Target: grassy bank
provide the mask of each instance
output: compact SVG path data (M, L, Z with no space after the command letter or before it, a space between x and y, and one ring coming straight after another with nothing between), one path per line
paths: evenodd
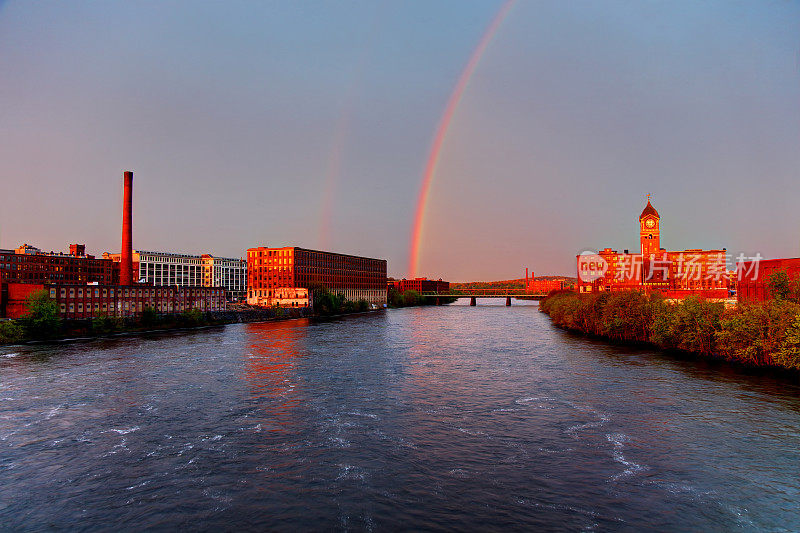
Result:
M540 309L551 317L555 325L579 333L602 337L614 341L646 343L665 350L677 350L700 357L718 358L751 367L771 367L796 371L800 370L800 291L788 289L769 302L743 304L727 310L721 302L712 302L696 297L690 297L681 302L668 301L656 294L650 295L634 291L613 293L581 294L570 292L553 293L540 303Z

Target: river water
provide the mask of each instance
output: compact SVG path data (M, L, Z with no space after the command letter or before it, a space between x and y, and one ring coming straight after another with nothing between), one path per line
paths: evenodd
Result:
M534 304L507 307L498 305L428 307L386 311L325 321L300 320L36 346L0 347L0 530L83 529L270 529L415 530L426 529L800 531L800 389L790 383L763 376L748 376L727 367L672 359L647 350L621 347L577 337L555 329Z

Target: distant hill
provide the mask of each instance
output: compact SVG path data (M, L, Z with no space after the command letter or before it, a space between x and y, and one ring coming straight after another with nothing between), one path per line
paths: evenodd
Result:
M458 283L450 282L451 289L457 290L470 289L523 289L525 284L525 278L496 281L481 281ZM565 279L567 286L577 284L577 278L566 276L536 276L537 280Z

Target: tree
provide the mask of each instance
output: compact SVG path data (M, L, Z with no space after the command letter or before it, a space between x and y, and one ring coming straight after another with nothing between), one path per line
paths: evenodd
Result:
M0 322L0 343L14 343L22 340L24 333L23 329L19 324L9 320Z
M331 293L327 288L321 287L313 291L314 307L315 312L324 316L328 316L336 314L340 314L343 310L345 302L345 298L343 295Z
M800 310L797 304L783 300L774 300L766 302L742 305L736 311L721 321L721 331L717 334L718 344L723 355L729 359L756 366L776 364L773 358L783 346L787 350L792 347L784 344Z
M159 316L157 312L153 307L148 306L144 308L140 317L140 322L142 326L149 327L154 325L158 322Z
M61 329L61 321L59 315L58 305L55 300L50 298L49 292L45 290L41 290L33 293L28 297L27 302L28 312L18 320L25 332L26 336L37 339L40 338L50 338L58 334Z
M767 285L773 298L783 300L788 300L791 295L791 287L788 275L785 271L778 271L769 275Z

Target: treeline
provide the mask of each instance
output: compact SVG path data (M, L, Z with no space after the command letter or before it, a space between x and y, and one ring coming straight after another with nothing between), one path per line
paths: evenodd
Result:
M481 290L491 289L500 290L512 290L525 288L525 278L519 278L521 279L480 282L482 281L459 283L454 282L450 284L451 289L458 291L467 291L476 289ZM577 282L576 278L565 276L539 276L535 279L541 280L564 279L567 286L573 285Z
M362 299L355 301L347 300L344 295L330 292L326 287L321 287L313 290L313 308L316 315L327 316L367 311L371 308L368 300Z
M761 367L770 366L800 371L800 282L789 280L784 272L771 275L769 285L774 299L766 302L743 303L733 308L725 308L723 303L710 301L694 296L679 302L668 301L656 293L649 294L633 291L609 293L583 294L568 291L554 292L540 303L540 309L549 315L557 326L586 334L599 336L618 341L648 343L667 350L677 350L702 356L720 358L745 365Z
M418 291L412 290L407 290L401 293L393 288L388 291L387 300L389 307L397 308L417 306L428 305L435 305L438 298L440 304L447 304L455 302L457 298L444 296L434 297L428 297L421 295Z

